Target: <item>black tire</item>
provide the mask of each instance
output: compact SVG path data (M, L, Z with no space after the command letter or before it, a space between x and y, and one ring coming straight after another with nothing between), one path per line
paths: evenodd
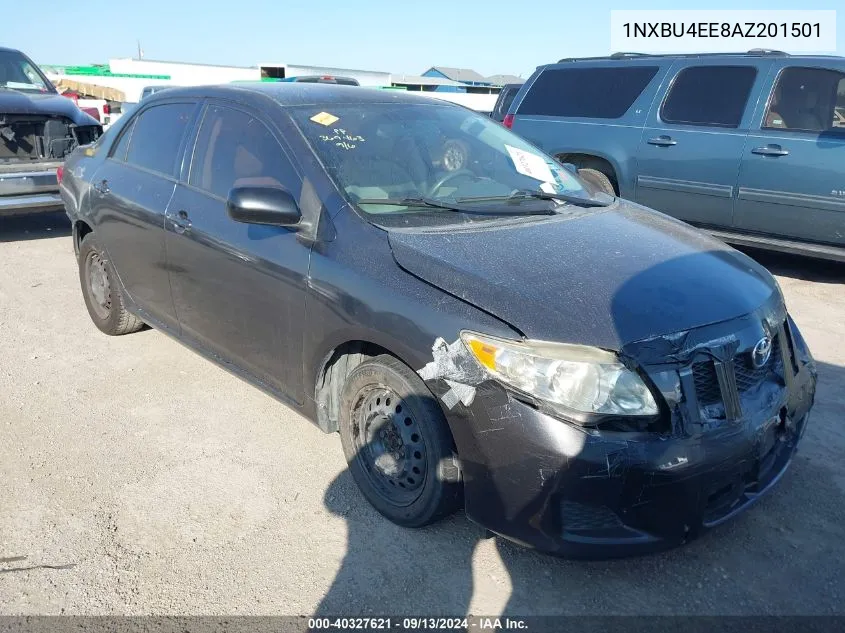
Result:
M604 173L596 169L590 168L580 168L578 171L578 175L585 181L596 189L611 195L617 195L613 184L610 178Z
M406 527L423 527L455 512L462 505L462 485L453 439L440 407L422 380L409 368L392 356L381 355L356 366L345 380L340 399L339 428L343 449L351 474L364 496L377 511L396 524Z
M83 295L89 315L98 329L106 334L114 336L136 332L145 325L140 319L126 310L124 297L111 261L107 258L92 233L87 233L81 242L78 255L79 276Z

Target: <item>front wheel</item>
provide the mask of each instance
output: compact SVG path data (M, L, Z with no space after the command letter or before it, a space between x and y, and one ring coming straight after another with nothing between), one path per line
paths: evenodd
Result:
M410 368L391 356L381 355L365 362L353 369L343 387L340 406L339 425L342 445L351 474L365 497L380 513L395 523L407 527L422 527L450 514L461 506L462 488L452 437L440 407L423 382Z
M96 240L93 233L89 233L83 239L80 245L78 256L79 273L82 292L89 315L96 327L106 334L116 336L139 331L144 325L142 321L126 310L124 296L119 286L116 273L113 266Z

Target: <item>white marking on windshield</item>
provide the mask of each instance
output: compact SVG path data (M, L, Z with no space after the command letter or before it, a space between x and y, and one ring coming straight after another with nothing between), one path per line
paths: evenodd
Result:
M549 166L544 158L535 154L521 150L515 147L505 144L505 147L509 154L514 164L515 169L520 173L545 183L554 183L555 179Z

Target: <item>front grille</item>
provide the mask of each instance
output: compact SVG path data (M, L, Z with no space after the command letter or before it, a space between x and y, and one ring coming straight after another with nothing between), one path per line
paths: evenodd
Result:
M773 373L782 376L783 372L783 363L778 336L774 336L771 357L764 367L754 369L749 351L737 354L734 358L734 373L739 396L758 387L767 380L771 378ZM700 406L704 407L724 402L722 396L713 360L694 362L692 370L696 394Z
M767 364L760 368L754 368L751 362L750 355L747 354L736 357L734 366L737 385L740 393L753 389L760 385L773 372L780 374L782 373L782 359L778 337L774 337L771 357Z
M692 369L696 392L697 397L700 405L705 406L714 404L721 401L721 394L715 369L713 362L709 360L695 363Z
M622 525L622 521L611 509L605 506L594 506L568 500L563 502L561 509L563 527L565 531L590 531L617 528Z

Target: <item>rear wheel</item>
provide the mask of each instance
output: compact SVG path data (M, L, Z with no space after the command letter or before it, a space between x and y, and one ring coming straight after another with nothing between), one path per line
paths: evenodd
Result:
M144 323L126 310L123 294L119 286L114 268L97 242L93 233L87 233L81 242L78 255L79 274L82 292L89 315L98 329L109 335L122 335L140 330Z
M610 178L604 173L598 170L591 168L580 168L578 171L578 175L589 184L598 190L611 195L617 195L613 184Z
M408 527L424 526L452 513L461 505L462 489L452 436L439 406L421 379L409 368L392 356L382 355L360 364L350 373L343 387L339 415L339 425L342 445L351 474L367 500L383 515L395 523Z

